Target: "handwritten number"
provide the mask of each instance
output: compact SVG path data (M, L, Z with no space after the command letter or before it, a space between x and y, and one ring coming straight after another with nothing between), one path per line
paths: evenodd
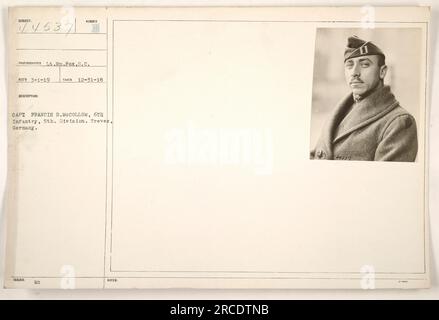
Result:
M23 33L23 31L24 33L27 26L28 22L27 21L23 24L22 25L21 31L19 26L19 32Z
M34 32L37 32L38 28L39 28L40 22L35 26L33 23L32 28Z
M55 22L54 32L59 32L61 28L61 23L57 22Z
M67 32L68 35L71 31L74 25L73 23L68 23L66 24L70 27L69 28Z

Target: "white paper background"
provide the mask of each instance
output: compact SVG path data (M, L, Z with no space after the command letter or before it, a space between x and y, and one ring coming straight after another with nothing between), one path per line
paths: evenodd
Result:
M434 106L439 102L437 80L431 76L437 73L437 41L435 41L437 34L437 24L436 19L439 15L439 6L430 1L419 3L415 1L400 1L398 5L415 5L419 4L432 6L431 47L432 47L430 65L431 104L430 122L430 149L430 206L432 282L432 288L428 290L410 290L406 291L390 290L368 291L326 290L322 291L312 290L207 290L139 290L135 291L125 290L110 291L92 290L83 291L37 290L8 290L0 289L0 299L17 298L28 298L32 299L49 298L115 298L180 299L184 298L188 299L209 298L220 299L225 298L229 299L238 298L242 299L261 298L286 299L325 298L439 298L439 286L437 282L438 267L435 263L435 258L439 253L438 206L439 192L438 180L439 176L438 166L432 166L439 161L438 142L433 138L439 136L439 129L434 125L438 122L439 112ZM209 3L211 5L328 5L363 5L362 1L309 1L305 2L293 1L186 1L182 2L172 1L133 1L127 2L114 1L3 1L2 8L0 37L3 44L0 48L0 66L2 73L0 80L1 99L0 104L0 151L1 155L0 166L0 188L2 195L2 210L6 175L6 114L6 82L7 76L6 65L5 46L7 15L7 6L14 5L119 5L173 5L177 4L198 5ZM3 279L4 262L5 232L4 216L3 211L1 217L0 279ZM368 1L373 5L397 5L392 1Z

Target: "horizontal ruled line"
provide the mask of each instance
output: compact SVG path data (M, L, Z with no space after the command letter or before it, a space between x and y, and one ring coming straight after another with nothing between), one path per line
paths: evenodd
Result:
M17 64L16 67L69 67L73 68L78 67L78 68L95 67L108 67L105 65L99 65L81 66L74 66L56 65L42 65L34 64L36 65L30 64Z
M18 48L15 50L51 50L68 51L107 51L107 49L88 48Z
M358 20L244 20L231 20L223 19L225 20L207 19L114 19L113 22L143 22L141 21L149 22L233 22L242 23L240 22L249 23L247 22L263 23L267 22L272 23L364 23L364 21ZM372 21L375 23L389 24L394 23L403 23L408 24L427 23L427 21Z
M76 81L76 82L61 81L52 81L50 82L16 82L18 85L18 83L23 84L46 84L63 83L74 83L91 84L104 84L107 82L80 82Z
M76 34L85 35L106 35L106 33L98 32L89 32L85 33L77 32L40 32L17 32L17 34L51 34L57 35L55 34L64 35L72 35Z
M23 279L29 278L32 279L50 279L69 278L73 279L77 278L86 278L109 279L115 278L126 279L143 279L141 278L150 279L213 279L270 279L289 280L287 279L296 280L361 280L361 277L298 277L239 277L209 276L210 277L202 276L161 276L157 277L151 276L115 276L99 277L86 276L78 277L52 276L11 276L12 279L22 278ZM399 281L403 280L418 281L425 281L429 279L425 278L378 278L380 277L374 279L376 280Z
M127 273L183 273L231 273L256 274L260 273L261 274L271 273L280 274L328 274L351 275L362 275L365 273L354 271L339 272L327 271L252 271L238 270L234 271L218 270L181 270L116 270L112 269L111 272L120 273L126 272ZM408 274L413 275L425 275L425 272L374 272L374 274L395 275L404 275Z

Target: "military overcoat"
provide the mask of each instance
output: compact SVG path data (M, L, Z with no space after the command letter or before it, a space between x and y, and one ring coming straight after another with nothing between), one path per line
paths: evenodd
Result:
M416 123L414 117L401 107L388 86L382 86L360 101L355 102L351 93L341 101L332 113L324 127L315 147L311 152L311 159L344 160L394 161L410 162L415 161L418 149L418 141Z

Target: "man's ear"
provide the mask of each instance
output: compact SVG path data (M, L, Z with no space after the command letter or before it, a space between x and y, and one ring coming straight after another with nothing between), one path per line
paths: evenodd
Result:
M382 65L380 68L380 78L382 81L385 77L387 72L387 65Z

